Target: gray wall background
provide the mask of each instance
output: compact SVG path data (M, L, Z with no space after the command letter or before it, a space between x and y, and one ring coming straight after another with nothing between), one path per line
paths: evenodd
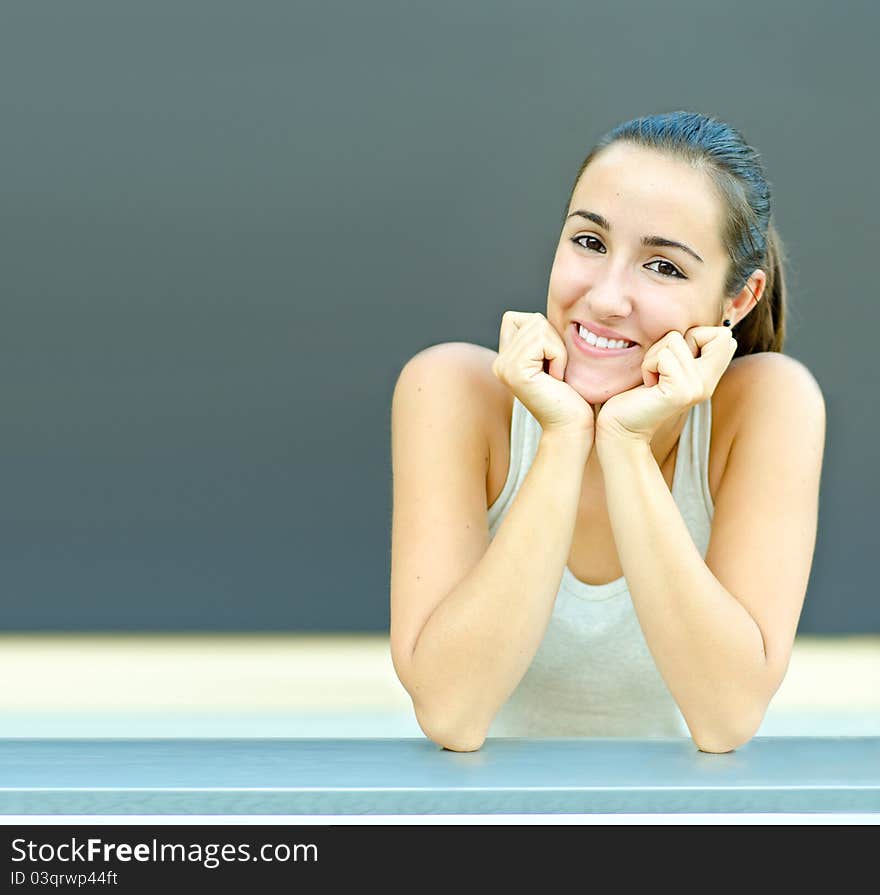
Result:
M876 581L878 481L877 338L880 314L877 280L877 5L809 2L537 2L305 2L157 0L138 2L4 2L0 10L2 325L0 329L0 563L3 630L214 630L387 631L391 506L390 401L398 371L414 352L441 341L469 341L495 347L504 309L545 310L547 283L565 201L579 163L603 131L635 115L686 108L718 115L736 125L763 155L775 194L775 216L790 255L791 313L786 351L808 365L826 394L828 427L817 546L801 633L880 631Z

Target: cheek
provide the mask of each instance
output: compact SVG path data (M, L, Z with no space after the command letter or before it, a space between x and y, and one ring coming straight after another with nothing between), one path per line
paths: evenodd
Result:
M688 316L676 309L657 309L652 312L642 312L641 317L642 324L641 331L645 337L642 346L642 355L654 343L661 339L673 330L685 333L693 324Z
M560 248L555 256L549 279L551 286L556 288L561 294L583 290L584 286L589 284L588 267L564 248Z

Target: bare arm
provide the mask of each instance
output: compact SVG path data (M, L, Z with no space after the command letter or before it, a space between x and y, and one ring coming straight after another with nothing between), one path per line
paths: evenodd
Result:
M412 653L406 682L421 726L432 740L457 751L471 751L481 747L493 718L521 680L536 653L548 625L572 541L584 469L591 448L584 438L556 432L543 432L536 457L497 532L481 559L435 608L422 629Z
M765 678L765 659L760 629L744 607L716 580L694 543L648 444L622 442L609 444L600 440L599 448L612 529L637 616L655 662L685 718L695 743L702 751L725 752L736 748L753 734Z
M754 736L787 669L807 587L815 544L825 423L824 401L817 383L802 365L781 354L747 357L737 371L743 415L715 501L711 536L705 559L700 555L647 444L599 436L596 445L605 483L610 521L638 619L655 662L684 716L696 745L705 752L727 752L739 747Z

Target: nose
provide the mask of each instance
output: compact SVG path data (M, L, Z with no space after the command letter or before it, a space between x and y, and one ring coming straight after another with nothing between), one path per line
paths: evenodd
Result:
M586 294L585 299L589 312L597 322L610 318L624 318L629 316L632 310L632 304L630 286L627 274L624 270L617 271L608 268L605 274L598 277L589 288Z

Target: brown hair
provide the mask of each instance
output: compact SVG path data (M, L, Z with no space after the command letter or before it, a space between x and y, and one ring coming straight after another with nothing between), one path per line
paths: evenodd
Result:
M601 137L580 166L562 216L565 220L577 183L587 166L607 147L622 142L661 152L707 174L726 210L726 225L721 236L730 262L724 285L724 297L733 298L744 288L755 269L763 269L767 276L765 288L756 306L732 328L737 347L734 357L765 351L782 352L785 334L786 290L784 266L786 262L784 246L772 220L771 209L771 191L759 153L747 143L734 127L714 117L685 110L636 118L619 125Z

